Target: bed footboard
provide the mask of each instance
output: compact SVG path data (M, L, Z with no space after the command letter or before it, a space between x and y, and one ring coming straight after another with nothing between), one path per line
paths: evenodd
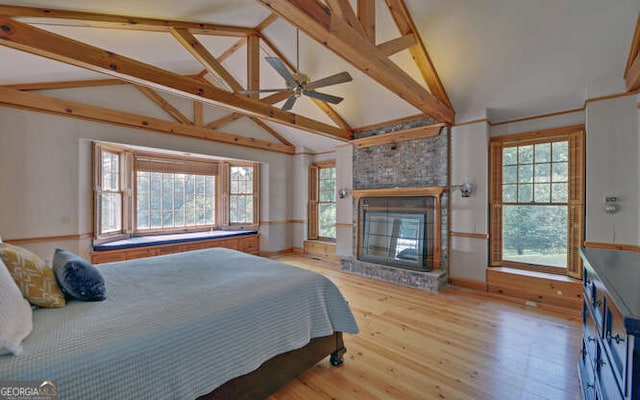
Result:
M343 340L342 331L329 336L313 339L304 347L277 356L268 360L257 369L251 373L232 379L208 394L198 398L198 400L229 399L263 399L274 393L301 374L312 367L324 358L330 356L331 365L338 366L344 362L343 356L346 351Z

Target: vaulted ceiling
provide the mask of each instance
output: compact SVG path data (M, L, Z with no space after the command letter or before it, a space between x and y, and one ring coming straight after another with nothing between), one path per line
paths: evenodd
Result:
M31 1L5 1L0 13L16 19L2 19L0 55L0 84L16 89L29 88L24 84L114 78L135 82L139 91L171 114L177 124L195 124L197 111L184 122L165 100L167 92L202 101L221 109L220 117L199 122L202 128L224 132L224 125L242 118L273 136L267 142L324 151L349 138L353 130L407 117L427 115L443 123L461 122L486 118L494 122L520 117L579 108L589 98L625 92L624 72L640 6L640 0L479 0L185 0L177 2L170 0L70 0L58 1L37 0ZM296 28L300 29L299 69L314 80L346 70L354 80L318 90L345 98L340 104L328 106L305 96L299 98L290 113L279 110L286 98L262 97L232 94L243 88L283 88L284 81L263 58L277 55L296 68ZM108 18L77 19L70 14L56 14L56 10L63 10L126 16L121 22L111 23ZM0 94L0 104L20 96L6 91ZM195 23L163 25L154 19ZM27 105L35 101L30 92L21 99ZM108 61L101 57L102 49L114 53ZM52 7L53 12L45 13L37 7ZM8 6L34 7L20 11ZM210 135L195 129L191 135ZM219 136L225 140L239 142L234 137ZM160 127L168 131L176 127Z

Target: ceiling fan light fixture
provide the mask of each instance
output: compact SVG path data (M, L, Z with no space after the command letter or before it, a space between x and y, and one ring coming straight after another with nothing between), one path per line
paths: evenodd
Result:
M340 103L344 98L314 91L316 89L342 83L348 82L353 79L348 72L342 72L318 80L312 81L308 75L299 72L299 31L296 30L297 35L296 40L296 59L297 63L296 70L292 73L284 62L279 57L265 57L265 59L285 81L286 88L279 89L245 90L238 92L244 94L249 94L265 92L275 92L279 91L291 93L282 107L282 110L288 111L292 108L297 98L303 95L334 104Z

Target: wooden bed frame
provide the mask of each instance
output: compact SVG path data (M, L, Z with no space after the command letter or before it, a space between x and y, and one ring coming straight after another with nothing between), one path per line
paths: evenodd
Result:
M280 389L327 356L330 356L331 365L338 366L343 363L343 356L346 351L343 340L342 332L337 332L332 335L313 339L302 348L284 353L269 359L256 370L248 374L232 379L208 394L201 396L196 400L232 399L236 400L245 399L250 400L266 398Z

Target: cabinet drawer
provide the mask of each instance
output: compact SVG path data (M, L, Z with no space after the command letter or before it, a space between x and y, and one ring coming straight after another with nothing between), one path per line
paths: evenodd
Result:
M594 400L598 399L596 392L595 374L594 374L592 361L586 349L586 343L587 342L583 341L582 346L582 357L579 362L579 371L584 400Z
M593 272L586 268L584 268L583 273L583 283L585 296L592 305L593 301L594 293L595 289L594 276Z
M592 359L591 362L595 362L597 351L596 344L598 340L598 335L596 325L593 317L585 298L585 302L583 304L583 335L586 348Z
M613 365L614 372L618 381L620 389L625 393L626 382L625 384L629 338L624 328L622 315L608 296L606 299L606 308L605 329L604 340L605 346L609 351L610 358Z
M614 368L602 346L601 342L598 342L598 358L595 366L595 370L603 400L623 400L622 394L618 386L614 372Z
M594 318L596 322L597 329L599 334L603 336L603 326L605 311L605 298L606 290L600 281L596 279L593 280L594 285L593 292L593 296L591 304Z

